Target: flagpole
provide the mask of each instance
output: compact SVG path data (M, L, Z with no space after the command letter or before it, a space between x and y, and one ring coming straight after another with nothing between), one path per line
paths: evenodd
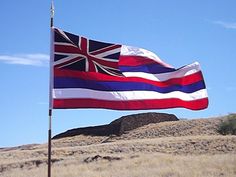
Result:
M51 125L52 113L52 109L49 109L49 123L48 138L48 177L51 177Z
M51 140L52 118L52 108L53 110L52 101L52 97L53 81L53 77L52 73L53 71L53 67L54 55L53 53L54 49L53 44L54 36L53 32L54 20L54 4L53 0L51 1L50 16L50 50L50 70L49 87L49 113L48 111L49 116L49 120L48 135L48 177L51 177Z

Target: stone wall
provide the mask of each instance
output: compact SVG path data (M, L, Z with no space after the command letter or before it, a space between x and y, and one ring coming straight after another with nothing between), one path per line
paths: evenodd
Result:
M152 112L154 113L145 113L130 115L121 117L121 118L111 122L111 126L113 124L118 124L119 126L119 133L120 135L127 131L129 131L145 125L152 123L157 123L167 121L177 121L178 119L175 115L171 114L161 113L156 113Z
M121 117L122 118L117 119L109 124L105 125L90 127L78 128L69 130L53 137L53 139L56 139L65 137L69 137L83 134L84 135L100 136L121 135L126 132L151 123L157 123L167 121L177 121L178 119L175 115L171 114L161 113L156 113L152 112L154 113L143 113L130 115Z

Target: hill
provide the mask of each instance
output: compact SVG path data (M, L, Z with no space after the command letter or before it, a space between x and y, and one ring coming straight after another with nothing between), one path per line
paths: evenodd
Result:
M122 176L127 177L153 177L161 176L165 177L178 176L200 176L209 177L236 176L236 136L227 135L223 136L218 133L217 128L221 122L227 118L225 117L214 118L187 120L172 121L146 124L133 129L124 131L121 135L111 134L107 136L101 135L97 136L91 135L80 134L76 136L67 137L53 140L52 145L52 174L59 177L74 176L105 177L109 176L114 177ZM47 170L47 144L34 144L10 148L4 148L0 149L0 176L5 177L14 177L33 176L37 177L46 176Z

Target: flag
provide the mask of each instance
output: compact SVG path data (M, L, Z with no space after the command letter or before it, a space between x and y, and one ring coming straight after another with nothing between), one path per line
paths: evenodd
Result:
M208 107L208 99L207 92L200 66L198 62L188 65L182 67L177 69L166 63L153 53L147 50L140 48L117 44L107 43L88 39L84 37L69 33L57 28L52 28L53 32L53 45L52 77L52 108L57 109L86 108L101 108L117 110L137 110L174 108L181 107L193 110L200 110Z

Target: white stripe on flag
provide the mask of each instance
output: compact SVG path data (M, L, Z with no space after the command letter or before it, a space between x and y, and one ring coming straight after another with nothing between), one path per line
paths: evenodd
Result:
M172 66L164 62L154 53L145 49L140 48L131 46L122 45L121 51L120 55L133 56L140 56L148 58L158 62L158 63L162 63L164 66L173 68Z
M200 66L198 62L195 62L195 63L185 66L182 68L176 71L170 72L159 74L152 74L141 72L123 72L122 74L126 76L127 77L138 77L155 81L160 81L160 82L175 78L179 78L193 74L198 72L201 71Z
M112 100L116 101L120 100L120 101L124 100L125 101L134 100L138 100L159 99L164 99L175 98L180 99L186 101L190 101L205 98L207 98L207 93L206 89L204 89L191 93L184 93L179 91L175 91L168 93L160 93L153 91L115 91L117 92L101 91L94 90L79 88L69 88L65 89L53 89L53 98L56 99L76 99L80 98L82 99L86 99L90 98L91 99L108 100Z

